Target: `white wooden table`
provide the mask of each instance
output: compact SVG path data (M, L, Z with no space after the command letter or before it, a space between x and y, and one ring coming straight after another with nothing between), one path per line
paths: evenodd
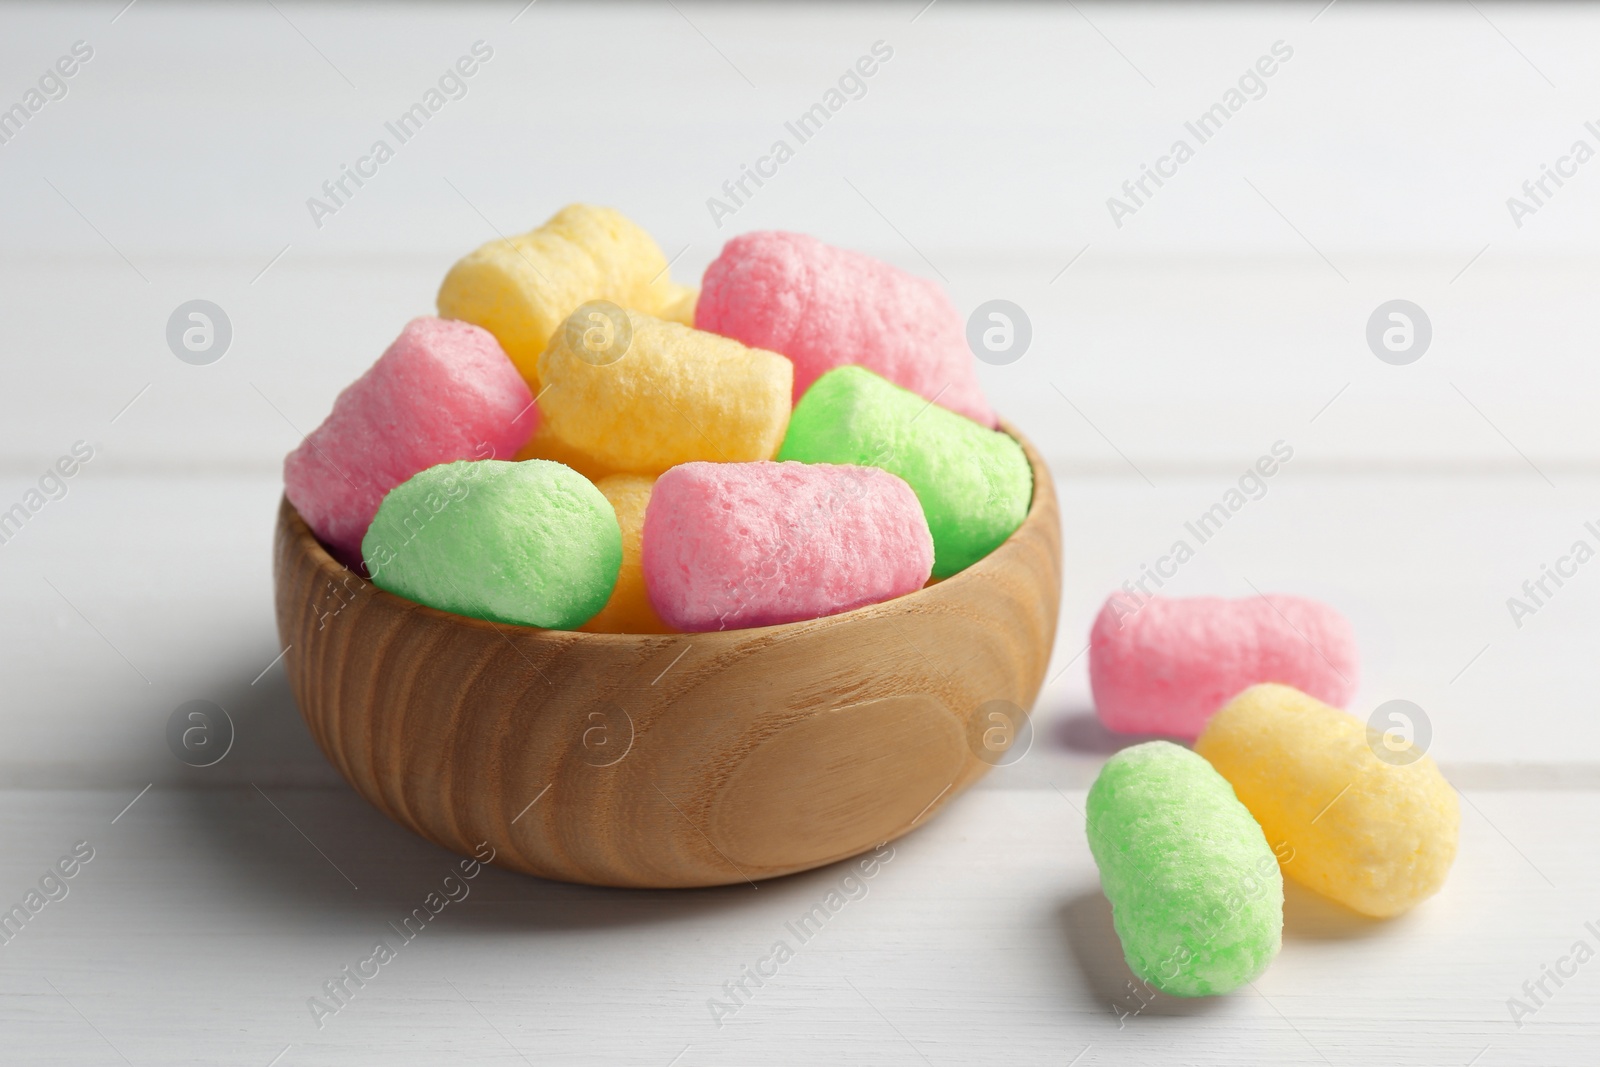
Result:
M1600 370L1591 355L1600 165L1580 168L1516 226L1505 203L1591 132L1600 12L1574 6L1468 5L1396 10L1320 2L1221 9L890 4L841 7L619 6L176 7L111 3L0 11L0 109L83 40L94 54L0 149L0 512L81 440L94 457L0 547L0 909L18 902L80 840L95 854L0 952L0 1061L31 1064L848 1063L935 1064L1592 1064L1600 1047L1600 964L1586 963L1517 1027L1506 1004L1581 940L1600 950L1600 887L1592 828L1600 818L1600 562L1583 567L1518 626L1505 603L1600 521ZM454 858L390 824L344 786L308 740L275 659L268 551L281 457L431 295L455 255L578 198L615 205L646 225L693 278L730 233L769 226L806 230L946 281L963 311L998 296L1027 310L1035 342L1018 363L981 368L991 399L1050 457L1064 508L1067 568L1060 634L1031 749L894 848L893 859L763 986L734 1002L726 989L845 875L835 867L759 886L677 894L581 889L488 870L320 1026L307 1004L438 886ZM1366 658L1358 711L1401 696L1426 710L1434 755L1464 797L1461 854L1444 893L1399 921L1367 924L1290 888L1283 953L1254 988L1206 1002L1134 1001L1081 827L1084 791L1119 739L1096 725L1081 650L1100 600L1156 557L1278 440L1295 456L1167 588L1176 595L1298 591L1331 600L1355 620ZM304 203L481 39L493 58L319 229ZM705 204L879 40L894 56L719 230ZM1280 40L1294 55L1119 228L1105 205ZM209 769L179 764L163 737L171 710L191 698L222 703L239 727L234 750ZM172 309L196 297L220 304L234 328L230 350L209 367L179 362L164 339ZM1374 308L1399 297L1426 309L1432 348L1407 367L1380 362L1364 338Z

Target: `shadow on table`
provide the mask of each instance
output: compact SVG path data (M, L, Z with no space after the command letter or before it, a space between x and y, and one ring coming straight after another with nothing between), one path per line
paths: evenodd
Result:
M1396 923L1405 919L1379 920L1361 915L1285 877L1284 884L1284 940L1325 941L1361 939L1392 931Z
M1088 755L1109 756L1123 749L1152 740L1168 740L1187 747L1190 743L1186 740L1160 735L1126 734L1109 731L1092 710L1079 709L1052 719L1046 731L1046 740L1050 747Z
M1189 1017L1208 1014L1219 1009L1226 1001L1225 997L1178 998L1155 992L1134 976L1127 964L1120 941L1113 926L1111 904L1098 888L1070 898L1061 905L1057 914L1076 965L1096 1001L1119 1018L1125 1016L1124 1025L1136 1015Z
M388 819L347 787L262 789L244 787L180 792L183 830L197 852L207 857L208 875L257 929L275 922L303 930L306 914L358 918L381 935L385 922L399 924L435 894L434 902L466 889L466 896L439 909L438 921L457 933L499 934L596 928L685 921L756 904L756 892L748 885L692 890L634 890L570 885L480 865L474 878L463 878L461 857L418 837ZM771 898L774 883L763 882L761 898Z
M224 738L211 732L231 724L232 736L226 740L225 753L208 766L186 765L170 747L173 739L163 736L172 703L156 709L160 721L151 723L152 744L160 753L156 775L158 786L208 788L230 785L331 786L343 781L318 750L294 702L281 659L266 663L273 653L254 646L211 666L205 675L184 679L180 688L186 697L217 705L226 712L226 723L206 722L202 739L212 744L224 744ZM202 749L194 752L195 762L202 762L209 753Z
M483 865L472 880L462 878L461 857L412 834L373 807L334 772L312 740L279 667L242 692L223 697L238 729L235 749L209 769L175 766L176 773L161 782L160 789L174 800L166 815L181 822L165 829L195 853L208 890L234 902L243 923L303 931L309 921L353 919L378 936L425 904L430 892L445 897L445 878L453 875L468 895L438 911L437 921L455 934L514 934L692 921L792 896L804 899L824 894L841 876L833 866L761 883L759 893L748 884L692 890L637 890L571 885Z
M1097 888L1072 897L1061 905L1057 913L1075 964L1096 1000L1116 1015L1194 1016L1209 1013L1225 1001L1224 997L1179 998L1155 992L1133 975L1129 968L1113 924L1111 904ZM1285 883L1284 941L1322 941L1366 938L1387 930L1397 921L1368 919L1287 879Z

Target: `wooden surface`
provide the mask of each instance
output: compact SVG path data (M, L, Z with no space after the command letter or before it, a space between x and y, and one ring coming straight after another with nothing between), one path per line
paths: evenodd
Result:
M291 689L316 742L357 792L403 825L464 856L495 854L494 862L526 873L589 884L657 888L749 883L839 861L900 837L931 817L1009 752L1042 685L1054 641L1059 604L1061 536L1054 486L1048 468L1024 440L1036 487L1025 522L997 550L953 577L909 595L823 619L745 630L665 635L618 635L539 630L450 615L390 594L350 573L320 545L286 499L280 506L274 552L278 629Z
M10 506L78 439L96 455L0 552L0 906L16 902L80 839L97 855L0 953L0 1061L61 1065L816 1064L1249 1064L1588 1067L1598 1040L1600 972L1591 960L1517 1026L1507 1005L1599 924L1600 857L1586 835L1600 814L1600 577L1587 566L1518 628L1505 603L1600 518L1600 364L1590 357L1600 206L1589 166L1517 228L1505 200L1582 135L1600 96L1600 10L1577 5L974 5L561 5L173 5L142 1L0 9L0 104L13 101L80 38L96 56L0 153L0 504ZM441 888L458 857L397 826L341 781L296 712L275 631L270 563L282 457L433 294L456 256L579 197L617 205L656 234L682 277L697 276L728 234L768 226L809 231L947 282L963 314L995 296L1023 305L1035 330L1024 359L979 370L993 403L1049 460L1063 514L1062 617L1026 757L988 774L896 845L861 895L842 864L757 884L688 891L599 890L488 868L320 1029L306 1002ZM1435 759L1462 796L1462 851L1442 893L1396 923L1368 926L1290 893L1284 951L1254 989L1206 1003L1136 1006L1082 832L1083 791L1121 739L1097 727L1081 652L1093 614L1279 438L1296 457L1169 585L1177 595L1288 591L1326 598L1352 617L1363 650L1361 708L1404 697L1427 709ZM319 230L304 203L480 37L497 51L479 77ZM719 231L704 203L879 38L894 45L894 60ZM1296 50L1278 76L1119 230L1105 201L1280 38ZM226 358L203 368L175 360L162 333L174 307L198 296L225 306L236 330ZM1362 333L1375 306L1398 296L1419 302L1433 319L1433 350L1406 368L1375 360ZM232 750L214 767L186 767L163 740L175 707L215 700L237 726ZM708 1007L786 937L795 957L719 1027ZM802 946L786 928L832 894L847 902Z

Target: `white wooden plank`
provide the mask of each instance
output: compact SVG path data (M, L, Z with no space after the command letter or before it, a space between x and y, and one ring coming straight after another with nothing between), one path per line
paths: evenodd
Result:
M1092 252L1052 286L1058 262L1014 255L944 259L962 313L998 296L1021 305L1033 324L1033 345L1017 363L979 368L994 405L1055 460L1153 477L1163 468L1241 469L1282 438L1306 466L1514 471L1561 490L1568 473L1600 470L1600 443L1587 416L1600 389L1600 370L1585 358L1588 297L1599 277L1592 266L1544 260L1482 266L1451 287L1452 261L1438 256L1415 264L1378 264L1354 286L1328 282L1316 269L1283 261L1199 266L1092 258ZM455 255L490 235L463 221L455 250L428 256L310 258L293 249L252 284L276 250L222 260L158 262L148 287L119 264L72 260L0 264L0 342L10 354L0 409L0 464L23 472L48 463L79 438L104 445L103 464L128 469L276 469L283 453L325 416L339 390L371 364L412 315L431 313L437 285ZM1434 323L1435 341L1420 363L1385 365L1367 348L1364 326L1372 310L1398 293L1422 304ZM178 305L197 297L218 303L232 322L233 341L221 361L207 367L182 364L166 346L166 322ZM696 278L717 245L692 246L680 262ZM532 226L556 201L528 205L520 222ZM881 248L910 269L932 274L904 250ZM91 297L94 313L84 315L67 293Z
M1600 818L1594 795L1567 796L1557 821L1546 793L1478 794L1464 812L1461 856L1442 895L1389 924L1360 921L1300 892L1290 892L1283 952L1255 989L1203 1002L1161 1001L1126 1020L1126 973L1081 827L1082 790L973 792L907 840L857 889L842 865L750 888L674 893L591 890L487 871L318 1030L306 1002L323 982L360 958L444 878L454 858L390 825L345 790L276 791L277 812L252 790L206 793L154 790L111 826L130 793L42 791L0 793L3 893L18 897L75 840L90 840L96 856L6 948L0 1011L10 1042L31 1063L264 1063L291 1045L280 1063L433 1064L446 1057L497 1062L740 1064L754 1062L972 1063L1079 1064L1197 1063L1468 1064L1578 1064L1592 1041L1600 988L1585 967L1518 1029L1504 1003L1580 938L1594 945L1593 854L1569 848L1564 827ZM782 938L795 955L718 1028L706 1003ZM840 886L856 894L803 943L786 926ZM326 860L287 821L308 832Z
M1586 514L1571 502L1596 496L1592 478L1573 482L1571 498L1520 472L1491 477L1346 477L1299 471L1291 459L1272 480L1266 496L1249 504L1203 546L1184 526L1236 483L1228 477L1160 473L1155 489L1136 479L1062 472L1057 480L1066 524L1064 599L1053 666L1036 711L1038 772L1027 762L993 777L994 784L1042 784L1041 773L1082 785L1121 740L1105 734L1093 718L1083 650L1093 618L1105 597L1184 537L1199 551L1162 592L1175 595L1253 596L1253 588L1319 596L1348 613L1357 629L1366 666L1354 709L1365 716L1384 700L1404 697L1422 706L1433 728L1432 754L1479 785L1600 784L1600 729L1589 709L1600 678L1590 649L1600 643L1600 572L1580 571L1518 629L1505 603L1575 538L1583 537ZM333 782L292 707L278 654L271 603L270 536L279 489L276 477L255 474L135 476L97 469L95 459L0 550L1 629L10 698L0 709L11 743L0 756L0 784L85 787L104 783ZM217 701L238 718L239 743L226 762L200 772L178 764L164 745L164 723L175 707L191 698ZM0 500L19 500L30 482L0 476Z
M846 175L918 245L933 249L1008 247L1069 255L1088 241L1123 249L1279 252L1322 263L1243 179L1246 175L1333 263L1359 249L1453 251L1460 267L1480 248L1585 251L1600 231L1600 213L1577 177L1519 230L1504 202L1582 136L1600 78L1587 58L1600 15L1567 5L1514 5L1483 16L1467 8L1333 6L1262 4L1219 10L1178 5L1048 7L940 2L912 22L923 3L824 6L610 5L602 12L539 3L511 23L521 3L328 9L302 4L217 9L142 1L113 24L100 8L33 6L12 10L1 53L15 95L79 38L97 49L64 99L48 104L5 149L9 165L0 174L12 247L34 253L66 248L112 255L40 179L47 176L134 261L165 251L200 255L254 248L264 261L289 241L332 252L455 247L477 216L441 180L448 175L486 215L507 225L578 196L625 203L675 241L705 241L716 231L704 201L760 155L878 39L895 55L735 216L740 226L782 226L889 244L894 235L841 179ZM460 100L451 101L320 231L304 201L358 156L478 38L497 50ZM1206 144L1184 130L1281 39L1295 54ZM1118 230L1105 201L1187 134L1197 155Z

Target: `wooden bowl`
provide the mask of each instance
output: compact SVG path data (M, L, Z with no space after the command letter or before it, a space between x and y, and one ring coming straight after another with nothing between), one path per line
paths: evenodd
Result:
M687 887L738 883L810 869L852 856L911 831L987 770L984 742L996 700L1031 709L1052 651L1060 591L1060 517L1049 471L1020 435L1033 470L1035 493L1024 524L990 556L946 580L892 601L810 621L753 629L681 635L616 635L540 630L449 614L386 593L331 558L286 499L280 506L274 549L276 615L292 690L316 743L355 789L391 818L444 848L469 856L487 843L497 864L547 878L616 887Z

